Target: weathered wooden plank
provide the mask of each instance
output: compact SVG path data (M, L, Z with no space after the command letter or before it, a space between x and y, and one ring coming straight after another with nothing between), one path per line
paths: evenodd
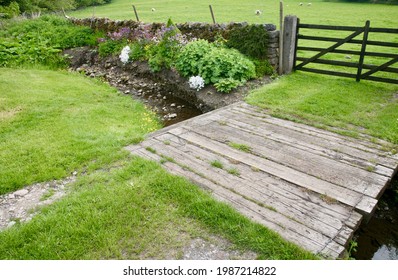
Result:
M361 139L355 139L339 135L335 133L301 124L272 117L266 114L265 110L258 110L244 103L239 103L234 109L233 107L234 112L240 112L246 115L250 115L256 117L264 122L271 123L281 127L304 134L306 134L320 140L325 140L330 142L329 146L337 146L341 149L344 145L354 149L360 152L363 151L378 156L378 160L383 160L382 164L388 167L395 168L398 162L398 155L393 155L390 153L383 151L383 146L372 142L368 142ZM379 140L379 142L384 143L383 141Z
M288 183L268 177L266 183L260 180L251 180L253 171L250 172L250 168L241 165L233 164L232 166L242 174L238 176L231 175L225 170L214 168L209 168L209 163L208 159L214 158L215 155L209 155L207 151L201 150L200 148L190 145L183 148L177 143L170 141L170 145L174 148L166 154L171 155L178 155L178 161L192 168L196 171L205 174L205 176L216 180L218 184L231 189L235 192L241 194L246 197L251 197L259 202L274 208L285 215L301 222L307 226L320 232L330 237L334 237L344 225L342 216L334 217L334 215L342 215L339 213L330 211L322 205L315 204L311 201L305 200L301 197L283 190L277 186L284 185ZM221 157L217 156L218 160L222 162L225 166L230 165L227 160L223 160ZM147 143L153 147L161 148L164 153L165 147L160 147L151 143ZM349 216L350 209L343 209L339 210L345 210L345 215ZM263 177L261 172L257 172L256 177ZM293 185L284 189L294 189ZM313 200L316 196L312 194ZM171 138L161 138L165 140Z
M214 196L223 201L233 206L244 215L277 232L284 238L301 246L306 249L318 254L325 245L331 243L333 244L333 250L329 250L329 256L336 258L340 256L344 252L345 248L327 237L306 227L300 223L287 218L281 214L260 206L255 203L240 196L239 195L224 188L210 180L183 168L178 165L171 162L168 162L163 164L171 173L189 178L193 182L207 189L210 189ZM157 157L159 162L161 157L148 151L142 149L135 154L145 155L153 159Z
M314 138L302 133L288 132L284 128L260 121L256 119L246 118L240 118L237 120L232 119L232 115L225 114L221 122L225 125L229 126L240 131L244 131L287 145L303 150L309 155L311 154L315 154L357 167L361 168L368 171L370 170L375 173L389 177L393 174L394 170L379 164L372 156L372 154L366 153L355 153L355 150L348 148L348 153L344 153L331 147L329 142L325 141L314 141Z
M281 163L294 169L337 185L343 186L347 188L367 195L376 198L380 193L388 179L388 177L373 173L336 161L315 154L311 155L310 161L304 151L296 148L251 134L241 130L238 137L235 136L236 130L227 126L222 126L210 124L206 127L207 128L196 132L209 138L214 137L213 140L227 144L230 142L239 143L251 147L252 154L259 156L263 156L270 160Z
M303 208L303 211L307 211L311 210L315 211L317 215L324 215L331 216L338 219L340 221L350 220L349 225L351 227L356 227L360 221L362 216L360 215L352 215L352 209L339 204L327 204L324 200L314 193L308 192L298 186L271 176L258 170L254 170L248 166L237 162L233 162L233 167L237 168L240 173L239 177L244 179L244 182L252 182L267 186L267 192L274 192L289 200L289 203L297 205ZM191 144L173 135L167 133L156 137L157 140L165 142L177 148L187 156L200 160L213 158L214 154L197 146ZM218 155L218 159L222 160L226 165L231 164L222 155ZM327 217L323 216L319 218L323 220ZM327 223L335 223L335 220Z
M321 135L325 135L339 138L352 144L356 145L359 143L371 149L370 152L381 152L383 149L383 145L390 143L380 139L375 139L364 134L362 138L353 138L338 134L334 132L318 128L297 122L294 122L286 120L273 117L268 114L267 110L254 106L248 104L244 102L240 102L230 109L234 111L241 109L247 109L242 112L251 114L253 112L257 114L261 115L261 117L269 120L281 121L277 123L281 125L290 124L289 128L290 127L295 127L315 132ZM383 152L384 155L388 155L390 153ZM374 142L369 140L377 140ZM356 148L364 148L360 146Z
M240 161L246 164L262 170L265 172L281 178L282 179L308 189L324 195L353 207L364 213L371 213L373 210L377 202L375 199L330 183L324 181L309 175L297 171L293 169L265 159L260 159L252 155L246 154L242 154L226 145L212 142L200 135L191 132L178 135L182 138L213 151L222 153L232 159Z
M242 200L235 192L229 193L224 189L214 182L188 170L183 169L177 164L171 162L167 162L162 165L169 171L175 175L179 175L189 179L196 184L211 192L216 199L223 201L233 206L243 214L252 219L277 232L284 238L299 245L304 248L318 254L329 257L338 258L343 254L345 247L340 244L347 241L338 239L337 236L333 238L337 241L324 239L322 244L318 244L319 240L309 239L308 236L309 230L305 229L306 235L298 234L296 226L286 225L286 221L281 217L277 217L271 221L267 218L273 211L254 204L249 201ZM133 150L133 153L140 156L160 162L162 158L160 155L147 151L145 148L141 147L142 148ZM246 207L245 204L252 204ZM231 195L236 197L231 199ZM257 207L257 211L253 210ZM301 223L301 221L296 222Z

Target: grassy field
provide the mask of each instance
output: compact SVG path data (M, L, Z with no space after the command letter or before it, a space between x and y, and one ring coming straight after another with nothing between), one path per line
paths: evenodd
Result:
M90 17L94 15L97 17L107 17L113 19L136 19L131 5L135 5L141 21L148 22L166 22L169 17L176 22L187 22L191 21L206 22L212 22L210 11L208 4L212 5L215 16L217 22L222 23L246 21L252 23L270 23L279 24L279 1L275 0L250 0L246 1L230 0L215 0L207 2L197 1L178 0L158 1L138 0L134 1L126 0L113 0L111 4L70 12L70 16L81 17ZM369 19L374 27L391 26L393 29L397 24L397 20L398 6L350 3L328 2L321 0L307 1L313 4L307 7L307 2L295 0L284 0L284 6L285 14L296 15L305 23L322 24L351 25L362 25ZM254 15L256 10L261 10L262 14L259 16ZM304 6L299 6L300 1L304 3ZM156 11L151 11L153 7Z
M0 194L10 192L29 184L67 177L71 172L92 166L100 166L110 162L117 158L121 148L130 143L141 140L143 135L160 127L153 114L149 113L142 105L118 94L101 83L87 79L77 74L39 70L13 70L2 68L0 72L0 155Z
M253 91L246 100L252 104L269 109L272 114L276 116L306 123L312 125L332 129L343 134L348 134L352 136L358 136L361 132L398 144L398 87L394 85L364 81L357 83L355 80L298 72L292 75L284 76L271 84Z
M130 157L123 147L140 140L149 132L160 127L156 117L137 102L97 80L88 79L78 74L48 70L0 68L0 163L1 193L6 193L32 183L65 177L73 171L78 170L78 181L71 187L69 195L58 202L45 208L28 223L20 223L0 233L0 259L156 259L181 258L184 247L189 245L190 240L199 237L207 241L213 235L225 237L234 248L256 252L259 258L282 259L307 259L315 256L283 240L279 236L259 225L251 222L226 205L215 201L210 195L183 179L166 173L159 165L136 157Z

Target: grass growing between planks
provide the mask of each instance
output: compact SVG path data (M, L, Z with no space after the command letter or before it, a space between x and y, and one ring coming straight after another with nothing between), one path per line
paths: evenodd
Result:
M211 196L182 178L170 175L157 164L137 157L126 157L115 164L117 168L108 167L85 176L81 176L75 185L72 193L57 203L42 209L42 213L26 224L20 224L0 233L0 259L110 259L175 258L186 244L187 238L201 236L208 234L216 234L228 239L239 249L250 250L258 253L259 258L282 259L312 259L314 256L287 242L274 233L240 215L229 206L215 201Z
M33 69L27 70L0 68L0 194L11 192L29 184L67 177L73 170L81 170L89 165L100 166L113 161L122 155L121 148L133 142L139 141L144 134L159 128L159 124L151 113L146 110L143 105L119 94L114 90L98 81L88 79L76 74Z
M269 109L272 115L326 128L334 127L337 132L354 136L364 133L398 144L398 87L394 85L364 81L358 83L351 79L337 78L300 72L282 77L273 83L252 92L247 98L248 103Z

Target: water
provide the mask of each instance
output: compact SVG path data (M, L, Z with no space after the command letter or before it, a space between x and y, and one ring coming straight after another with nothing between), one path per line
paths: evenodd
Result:
M358 247L356 252L352 254L352 257L359 260L398 260L398 194L391 189L388 189L378 203L378 208L368 224L361 226L356 235L355 238L358 244ZM398 173L394 178L392 184L393 188L398 189Z

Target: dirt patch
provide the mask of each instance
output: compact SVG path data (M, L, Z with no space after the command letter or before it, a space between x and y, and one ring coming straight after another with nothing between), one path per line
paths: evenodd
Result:
M3 121L11 119L17 115L21 110L22 112L22 108L18 106L18 107L12 109L7 111L0 111L0 121Z
M257 255L253 252L247 251L243 251L235 250L229 242L224 239L215 236L211 236L209 240L205 240L200 238L192 239L189 245L183 249L183 255L182 259L187 260L243 260L256 259Z
M25 222L31 220L38 212L39 207L50 204L59 199L65 195L67 186L75 181L77 173L75 171L71 176L61 180L56 180L48 182L31 185L17 191L0 196L0 231L13 226L14 225L19 222Z

